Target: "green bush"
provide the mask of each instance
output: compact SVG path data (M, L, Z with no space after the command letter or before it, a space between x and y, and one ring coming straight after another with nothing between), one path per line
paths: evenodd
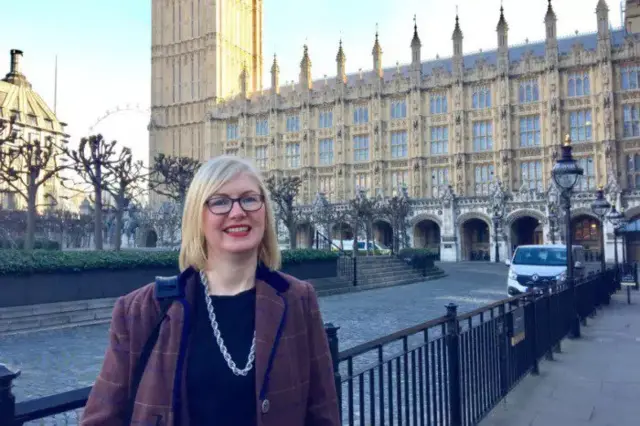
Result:
M43 239L36 239L34 242L34 249L39 250L60 250L60 243L56 241ZM24 240L20 238L12 241L5 239L0 239L0 249L17 249L22 250L24 247Z
M39 249L31 251L15 250L0 250L0 275L22 275L36 273L69 272L77 272L93 270L119 270L143 268L178 268L178 251L142 251L130 250L117 252L113 251L52 251ZM305 261L334 259L338 257L338 253L307 249L299 250L286 250L282 252L282 263L301 263Z
M409 263L414 269L423 270L429 269L434 267L434 261L437 257L437 252L429 249L411 248L401 249L398 256L409 261Z

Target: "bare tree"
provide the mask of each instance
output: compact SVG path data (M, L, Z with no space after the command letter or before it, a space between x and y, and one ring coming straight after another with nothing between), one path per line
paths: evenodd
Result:
M161 195L165 196L178 203L179 207L183 207L186 194L196 172L200 166L200 162L190 157L172 156L168 156L164 154L159 154L155 157L149 181L149 185L150 189Z
M278 218L288 230L290 245L291 250L297 248L297 240L296 236L297 226L299 222L299 216L295 209L294 203L300 189L302 182L301 178L296 176L290 177L284 177L278 180L273 175L266 180L266 185L272 200L276 206L276 214Z
M105 181L104 189L110 193L114 199L115 203L115 220L116 224L114 249L118 252L121 248L122 243L123 221L123 215L129 204L130 200L137 198L144 191L142 183L147 176L142 161L133 162L132 151L128 147L123 147L119 155L118 160L114 162L110 162L105 165L107 172L104 177Z
M23 198L27 204L26 235L24 249L29 250L34 248L36 223L38 205L38 193L41 187L53 179L59 179L61 171L66 168L65 159L66 139L56 140L50 136L46 137L42 140L26 136L13 117L11 121L0 122L0 135L6 134L6 137L0 137L0 187L6 188L2 192L13 194ZM56 202L52 194L44 194L48 201L43 205L48 206Z
M105 179L105 174L110 167L113 167L114 163L118 161L115 149L116 141L106 142L102 135L98 134L81 139L78 150L69 151L69 155L73 161L72 166L82 179L93 188L94 196L94 240L96 250L103 250L103 194L108 186Z

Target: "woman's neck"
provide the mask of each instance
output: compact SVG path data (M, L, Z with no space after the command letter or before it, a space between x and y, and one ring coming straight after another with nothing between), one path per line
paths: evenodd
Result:
M257 263L257 253L249 255L230 256L224 259L219 256L210 258L205 272L208 280L208 291L210 295L232 296L248 290L255 286L255 275Z

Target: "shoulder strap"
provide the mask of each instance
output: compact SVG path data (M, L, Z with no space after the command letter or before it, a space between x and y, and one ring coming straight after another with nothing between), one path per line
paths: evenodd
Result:
M154 289L155 298L159 301L161 309L159 320L144 345L139 359L134 369L130 384L130 391L126 414L125 425L130 425L132 418L136 396L142 377L154 347L158 339L162 324L167 317L167 313L174 301L181 296L178 281L178 276L172 277L156 277Z

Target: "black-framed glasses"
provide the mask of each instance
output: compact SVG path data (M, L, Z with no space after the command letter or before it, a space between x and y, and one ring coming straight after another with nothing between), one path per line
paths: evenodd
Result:
M229 213L232 209L234 203L238 202L243 211L248 212L254 212L260 209L264 203L264 196L259 194L250 194L237 198L232 198L227 196L217 195L210 197L205 203L210 212L216 215L224 215Z

